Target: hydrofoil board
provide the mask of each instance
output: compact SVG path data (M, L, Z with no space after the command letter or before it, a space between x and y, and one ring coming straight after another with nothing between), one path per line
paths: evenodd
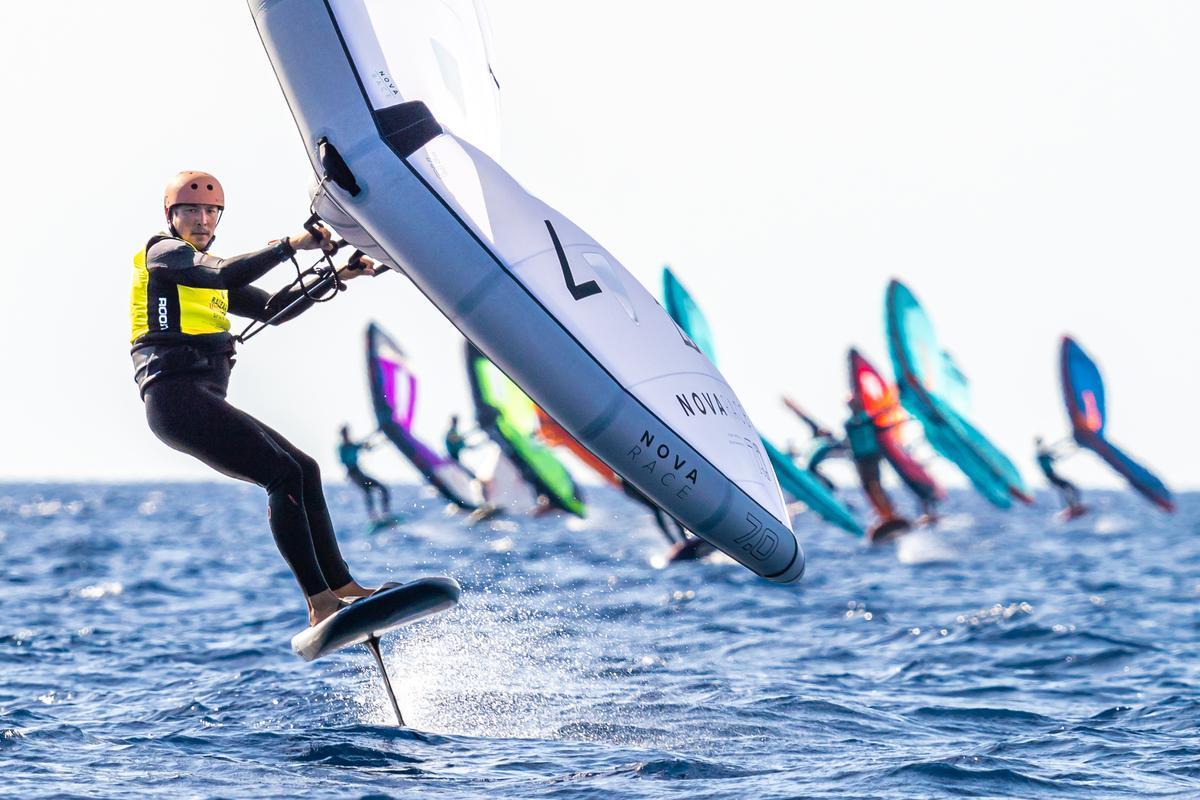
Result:
M891 542L904 533L912 529L912 524L908 519L896 516L877 523L867 530L867 540L872 545L879 545Z
M705 540L692 536L674 544L669 550L666 559L670 563L681 561L698 560L703 558L714 552L715 548Z
M346 647L366 642L390 630L451 608L457 604L461 589L454 579L446 577L429 577L382 589L367 597L358 599L317 625L307 628L292 639L292 650L306 661L311 661Z
M390 630L457 606L461 588L454 579L446 577L427 577L406 584L385 586L373 594L354 601L320 623L301 632L292 638L292 649L303 659L311 661L351 645L365 644L375 660L399 725L405 725L380 649L380 636Z
M1088 507L1084 505L1075 505L1063 509L1056 513L1056 516L1059 521L1066 522L1072 521L1088 513Z

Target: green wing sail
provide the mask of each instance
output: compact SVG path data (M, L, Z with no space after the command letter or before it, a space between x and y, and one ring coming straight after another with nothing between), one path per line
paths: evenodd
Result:
M479 425L492 436L521 471L523 478L559 508L582 517L586 511L581 491L565 467L545 445L536 438L539 425L535 404L519 387L477 349L468 342L467 347L467 364Z

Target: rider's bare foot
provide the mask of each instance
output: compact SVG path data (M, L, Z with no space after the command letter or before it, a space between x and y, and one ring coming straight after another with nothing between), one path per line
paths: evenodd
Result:
M309 625L314 626L335 613L343 606L338 596L330 590L326 590L315 595L308 596L306 600L308 607Z
M352 579L350 582L341 587L332 590L334 595L340 599L355 599L369 596L378 590L364 587L356 581Z

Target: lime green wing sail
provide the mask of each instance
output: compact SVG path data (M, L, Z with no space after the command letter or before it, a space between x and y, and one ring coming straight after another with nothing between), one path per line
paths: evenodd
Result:
M523 478L557 507L581 517L586 516L582 493L565 467L545 444L536 438L539 426L536 406L526 394L476 348L468 342L466 355L469 377L480 427L488 432L520 470Z

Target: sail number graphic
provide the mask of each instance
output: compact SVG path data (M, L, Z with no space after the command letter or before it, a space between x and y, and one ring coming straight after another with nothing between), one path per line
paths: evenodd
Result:
M775 551L779 542L778 536L772 531L764 527L762 523L751 513L746 513L746 520L751 526L748 532L734 541L746 551L759 560L764 560L772 555Z
M561 243L553 226L549 220L544 220L554 246L559 261L566 286L576 301L579 301L594 295L600 294L602 290L595 280L589 280L580 284L576 283Z

